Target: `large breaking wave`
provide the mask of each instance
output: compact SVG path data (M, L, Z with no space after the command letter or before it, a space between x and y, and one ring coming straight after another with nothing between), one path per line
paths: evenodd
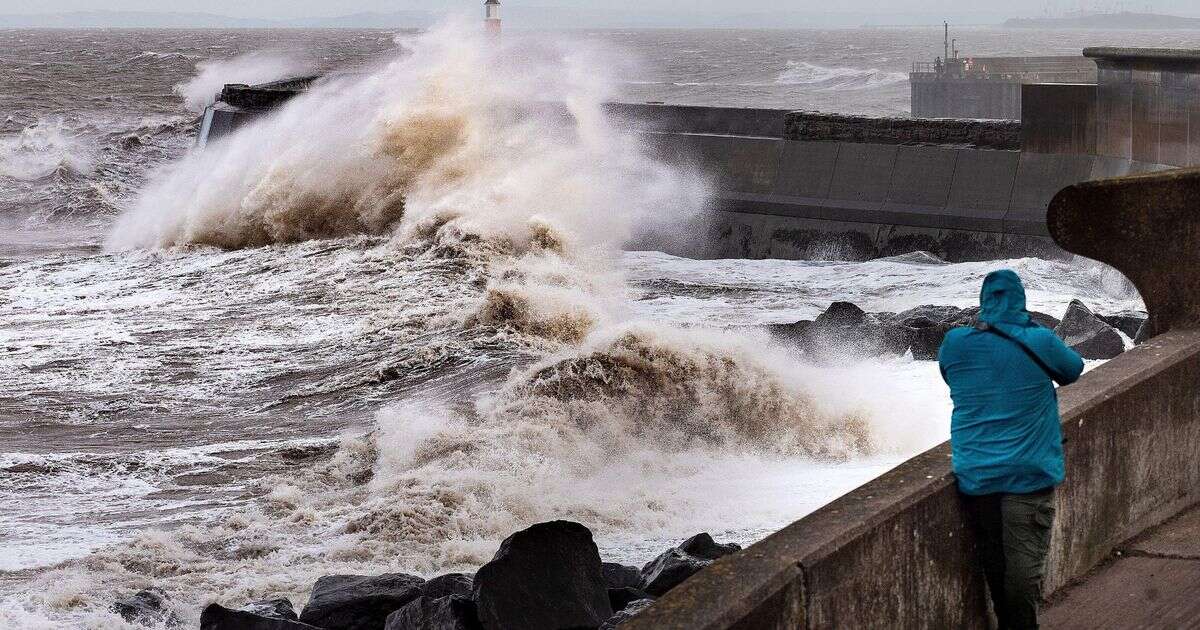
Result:
M180 613L192 622L207 601L232 603L277 594L302 602L320 574L470 569L487 560L503 536L536 521L565 517L586 522L605 540L635 548L644 541L751 518L747 538L763 535L763 523L785 523L793 512L750 499L775 482L780 496L828 497L842 491L833 474L795 464L830 466L898 448L880 424L877 396L848 394L864 379L805 366L772 346L765 333L720 331L635 321L613 257L636 229L685 219L703 210L709 188L698 174L665 165L603 113L620 60L604 50L576 43L528 38L486 39L474 26L448 25L402 42L408 54L367 75L328 80L269 116L159 172L110 233L110 249L175 248L169 256L211 256L211 247L245 249L255 268L326 264L274 253L282 244L332 238L340 248L365 235L382 236L406 263L378 267L384 273L415 273L428 261L439 261L437 276L387 281L400 309L420 302L419 318L380 314L377 328L413 328L396 346L391 372L403 375L441 366L454 351L512 353L511 371L482 396L457 392L412 396L383 407L369 432L344 436L332 456L253 482L256 504L167 531L149 531L33 577L26 594L0 606L0 620L19 627L70 617L95 625L117 623L105 606L114 589L158 585L173 594ZM364 279L344 279L347 290Z

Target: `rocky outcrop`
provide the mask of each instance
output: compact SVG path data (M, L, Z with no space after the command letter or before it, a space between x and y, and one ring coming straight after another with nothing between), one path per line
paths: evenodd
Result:
M474 596L481 625L488 630L553 630L565 628L596 628L613 614L603 576L600 557L590 531L581 524L564 521L553 521L532 526L507 538L492 560L479 569L474 579Z
M432 578L424 583L421 589L423 596L432 599L437 599L450 596L456 596L471 597L473 590L473 574L451 573Z
M621 588L612 588L608 589L608 597L612 610L617 611L622 610L632 602L638 600L652 598L650 595L640 588L630 587L623 587Z
M291 601L285 598L276 598L274 599L262 600L250 603L240 608L239 610L270 618L290 620L297 620L298 616L293 607Z
M717 559L740 550L738 545L718 545L707 532L690 538L674 548L668 550L647 564L642 568L642 577L645 592L654 597L659 597Z
M381 576L336 575L321 577L314 586L310 600L301 613L299 621L330 630L382 630L389 615L421 595L424 582L421 578L404 574L386 574Z
M1148 319L1147 313L1136 311L1126 311L1112 315L1098 315L1096 316L1113 328L1123 333L1132 340L1136 339L1141 329Z
M924 305L899 313L869 313L852 303L835 302L815 320L770 326L771 332L788 343L799 345L805 353L819 360L838 360L848 356L894 356L910 352L915 360L935 360L946 333L956 327L973 326L978 322L979 307L961 308L950 306ZM1094 315L1082 302L1074 300L1062 322L1049 314L1031 311L1030 316L1039 325L1054 330L1086 358L1091 359L1110 359L1124 351L1124 343L1116 332L1116 327L1140 344L1139 334L1146 320L1145 313L1130 312L1109 316Z
M607 588L612 589L627 588L625 587L641 589L642 584L641 577L641 573L638 568L617 563L605 562L602 565L602 575Z
M232 610L214 603L205 608L201 615L200 622L200 630L319 630L318 627L296 621L294 611L291 618L286 618L255 613L248 610L251 606L247 606L240 610ZM262 612L272 613L271 609ZM288 609L292 608L289 602Z
M119 615L127 622L149 626L163 626L172 627L180 624L180 620L168 605L169 599L163 590L156 588L149 588L138 592L132 595L118 600L111 605L111 610Z
M438 598L422 596L410 602L389 616L384 630L482 630L478 617L475 602L468 597L454 595Z
M621 624L630 619L649 606L654 603L654 599L642 599L630 603L627 607L622 610L617 612L600 626L599 630L616 630Z
M1124 341L1115 329L1100 319L1079 300L1072 300L1063 319L1055 331L1065 342L1085 359L1111 359L1125 351Z

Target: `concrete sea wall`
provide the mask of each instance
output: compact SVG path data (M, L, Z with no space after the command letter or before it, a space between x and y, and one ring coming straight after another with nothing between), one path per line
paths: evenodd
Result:
M1200 237L1200 169L1092 182L1071 186L1055 197L1048 222L1055 238L1067 249L1113 264L1132 280L1145 298L1158 336L1084 376L1077 384L1059 390L1068 478L1057 494L1058 517L1053 530L1044 591L1051 593L1080 578L1108 557L1116 546L1200 501L1200 378L1200 284L1194 245ZM692 577L623 627L632 629L809 628L891 627L896 628L989 628L990 624L985 587L974 560L974 544L951 473L948 443L922 454L742 552L720 560Z

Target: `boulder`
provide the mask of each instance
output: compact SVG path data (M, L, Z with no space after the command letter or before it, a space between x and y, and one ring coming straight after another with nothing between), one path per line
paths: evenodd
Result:
M488 630L555 630L565 628L596 628L612 615L598 550L588 529L581 524L564 521L553 521L535 525L512 535L503 542L492 560L479 569L474 579L474 597L482 627Z
M293 607L291 601L285 598L275 598L277 599L262 600L250 603L240 608L239 611L249 612L261 616L270 618L290 620L297 620L298 616Z
M421 595L421 588L424 582L421 578L405 574L387 574L378 576L336 575L320 577L314 586L310 600L298 618L302 622L330 630L382 630L389 615Z
M1053 330L1059 326L1060 320L1050 315L1035 311L1029 311L1030 315L1033 321L1048 329Z
M1072 300L1063 319L1055 331L1066 343L1086 359L1110 359L1124 352L1124 341L1116 330L1098 318L1080 300Z
M385 630L481 630L475 603L470 598L457 595L438 598L432 598L425 596L418 597L390 615L386 621Z
M933 360L937 359L940 348L947 332L953 328L950 324L932 320L926 317L913 317L903 321L900 325L905 329L906 343L915 360Z
M717 559L740 550L741 546L734 544L717 544L708 533L700 533L686 540L678 546L668 550L644 566L642 570L643 590L653 597L659 597Z
M614 611L618 611L623 609L632 602L644 599L653 599L649 594L639 588L629 587L613 588L608 589L608 595L611 606Z
M118 600L111 605L110 609L119 615L127 622L150 626L180 626L181 620L168 606L169 599L163 590L156 588L147 588L132 595Z
M1139 329L1136 335L1133 339L1134 343L1139 345L1147 341L1151 338L1148 319Z
M627 587L640 589L642 585L641 578L641 573L638 568L617 563L605 562L602 565L602 575L607 588L612 589L626 588Z
M687 553L678 548L671 548L647 564L642 571L642 575L645 586L644 591L655 597L659 597L667 592L710 564L712 560L698 558Z
M696 535L686 540L678 546L680 550L699 558L710 560L715 560L741 550L741 546L734 543L722 544L716 542L709 533L705 532Z
M1148 319L1148 315L1144 312L1132 311L1127 311L1113 315L1096 315L1107 324L1123 333L1131 339L1136 339L1139 331Z
M653 604L655 600L649 599L645 599L632 602L624 609L616 613L600 626L599 630L616 630L621 624L635 616L643 610Z
M433 600L456 595L471 598L473 587L473 574L451 573L429 579L422 587L422 595Z
M203 610L200 620L200 630L321 630L314 626L291 619L267 616L244 610L232 610L213 603Z
M865 311L853 303L839 301L831 304L826 311L817 317L812 326L823 328L855 326L863 323L866 317Z

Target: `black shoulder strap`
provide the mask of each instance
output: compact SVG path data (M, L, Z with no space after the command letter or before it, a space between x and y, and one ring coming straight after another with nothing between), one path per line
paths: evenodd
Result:
M986 322L980 321L975 324L975 329L980 331L993 333L1013 343L1026 353L1029 358L1045 372L1053 381L1061 383L1065 381L1056 371L1051 368L1031 349L1022 342L1004 332L998 328L992 326Z

